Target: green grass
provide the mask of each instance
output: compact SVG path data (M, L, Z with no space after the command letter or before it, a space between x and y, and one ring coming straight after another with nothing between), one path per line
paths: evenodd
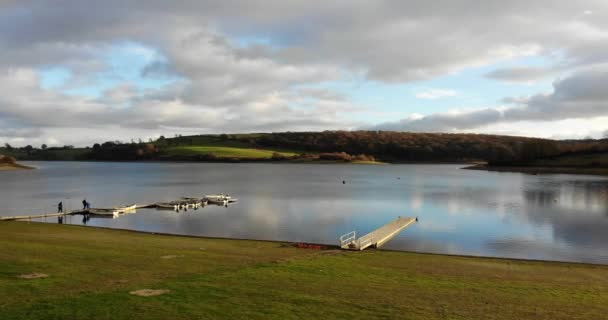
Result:
M73 226L18 222L2 222L0 227L0 313L3 319L318 319L347 318L386 319L599 319L605 318L608 301L608 267L589 265L443 256L399 252L371 251L360 253L298 249L283 243L164 236L123 231ZM144 288L172 290L167 295L146 298L129 295L130 291ZM18 274L40 272L48 274L49 278L32 280L18 279ZM165 255L179 255L174 259L161 259Z
M270 159L275 151L271 150L260 149L241 147L213 146L180 146L176 147L169 147L163 150L169 155L188 156L213 153L215 156L223 158L245 158L266 159ZM290 152L278 152L285 156L292 156L296 153Z
M519 172L537 174L574 174L597 175L608 175L608 153L596 153L592 154L582 154L558 156L553 158L541 159L520 164L506 165L492 165L478 164L467 169L474 169L494 171L515 172Z
M589 167L587 168L599 167L608 168L608 153L596 153L592 154L566 155L549 159L541 159L531 162L530 161L530 165L535 166L566 167Z
M34 158L37 156L43 157L40 159L57 160L70 161L83 159L85 155L89 150L85 148L59 149L35 150L32 155L28 155L26 151L14 148L11 150L4 148L0 148L0 154L15 157L15 158L25 160Z

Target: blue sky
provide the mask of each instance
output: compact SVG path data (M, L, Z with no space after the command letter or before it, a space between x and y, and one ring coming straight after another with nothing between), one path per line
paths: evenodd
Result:
M145 76L143 72L145 67L154 62L162 62L166 59L153 49L134 42L115 43L107 49L98 53L98 61L104 65L104 70L87 75L84 83L69 83L73 76L73 72L69 67L61 66L44 67L39 69L42 89L55 90L70 95L83 96L91 98L101 98L104 91L126 84L132 85L141 91L159 89L172 83L178 79L171 77Z
M317 83L314 87L330 90L344 95L354 105L368 107L374 112L350 117L356 121L379 123L388 121L397 115L406 116L410 114L427 115L448 111L458 108L482 108L503 104L502 99L507 97L530 96L540 92L549 93L552 89L552 78L526 83L507 83L486 78L486 74L495 70L512 67L550 67L551 61L541 57L525 57L482 66L472 66L447 75L427 80L408 83L389 83L367 79L364 75L352 73L339 80ZM58 66L39 68L42 88L61 92L65 94L100 99L105 91L125 84L132 85L140 91L161 89L174 83L180 79L179 74L162 76L158 75L151 76L142 74L149 64L157 62L166 62L167 58L153 48L133 42L116 43L103 52L99 52L99 61L106 67L102 70L88 75L84 83L70 83L74 73L68 67ZM271 39L239 37L231 40L242 48L263 44L278 49L280 44L274 44ZM433 92L439 96L434 97Z

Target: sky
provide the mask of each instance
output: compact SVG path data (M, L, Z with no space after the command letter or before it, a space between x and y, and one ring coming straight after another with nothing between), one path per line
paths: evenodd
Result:
M15 145L84 145L113 140L127 141L188 134L336 130L390 130L416 132L461 132L528 136L558 139L595 138L608 137L608 0L559 1L531 0L360 1L208 0L176 1L90 0L0 0L0 142Z

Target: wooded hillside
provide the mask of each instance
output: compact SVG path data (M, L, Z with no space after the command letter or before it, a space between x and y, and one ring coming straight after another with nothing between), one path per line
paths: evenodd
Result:
M608 152L608 140L570 140L562 141L523 137L471 134L414 133L382 131L326 131L322 132L296 132L178 136L171 138L161 137L155 140L126 143L115 141L111 141L84 148L74 148L70 146L46 148L35 148L31 146L16 148L6 145L0 152L14 157L20 160L78 160L111 161L169 160L198 161L281 161L315 159L345 161L369 161L377 160L387 162L443 162L486 161L493 165L521 165L541 159L550 159L566 155L573 156Z

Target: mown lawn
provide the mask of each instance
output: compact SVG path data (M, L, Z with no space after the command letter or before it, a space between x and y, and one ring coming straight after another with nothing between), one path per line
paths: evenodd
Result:
M608 267L578 264L554 263L446 256L372 250L362 253L300 249L284 243L165 236L87 227L21 222L1 222L0 230L0 319L341 319L347 318L364 319L605 319L608 312ZM130 296L131 291L145 288L171 290L167 294L149 297ZM32 272L48 273L48 278L24 280L17 276Z
M164 149L164 152L169 155L188 156L203 154L209 154L211 153L218 157L233 158L247 158L266 159L270 159L275 151L271 150L259 149L240 147L210 146L179 146L177 147L171 147ZM296 153L290 152L278 152L285 156L292 156Z

